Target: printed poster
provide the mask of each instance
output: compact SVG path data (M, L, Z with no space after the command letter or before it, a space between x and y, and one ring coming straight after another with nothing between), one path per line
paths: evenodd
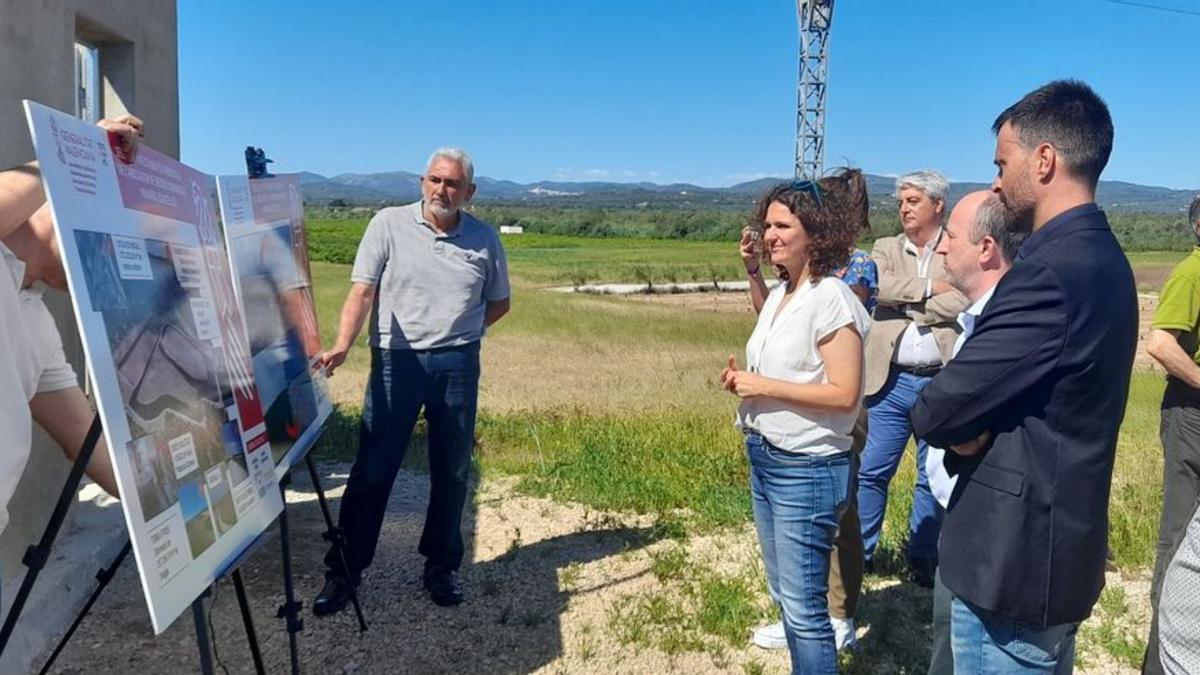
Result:
M238 307L218 216L215 180L149 148L141 147L134 165L117 160L104 130L28 100L26 109L63 260L128 527L154 629L159 634L271 524L282 508L260 397L254 381L245 323Z
M321 350L312 286L302 200L297 177L292 174L252 180L244 176L224 176L217 179L224 230L238 296L246 317L250 353L277 473L280 477L310 450L332 410L326 378L316 359Z

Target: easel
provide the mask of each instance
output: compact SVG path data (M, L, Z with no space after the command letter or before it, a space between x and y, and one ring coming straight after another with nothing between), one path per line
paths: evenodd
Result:
M44 565L82 479L86 467L100 438L101 428L100 417L96 415L69 475L39 543L29 548L22 560L28 569L0 632L0 655L4 651L34 584ZM298 613L303 604L295 600L291 563L290 536L286 505L279 518L285 594L285 603L278 608L276 616L286 620L292 673L299 673L297 635L303 628L303 622ZM131 551L131 542L127 539L111 563L96 573L97 585L40 670L41 675L47 673ZM228 575L233 581L243 624L256 673L262 675L266 672L239 566L246 555L258 546L255 542L219 578ZM306 454L305 460L327 527L322 536L338 554L346 570L341 531L334 524L315 463L310 454ZM206 589L191 605L200 657L201 672L205 675L213 674L211 645L203 599L212 591ZM367 628L356 590L351 585L351 597L361 633ZM285 491L291 475L290 469L279 485L281 492Z

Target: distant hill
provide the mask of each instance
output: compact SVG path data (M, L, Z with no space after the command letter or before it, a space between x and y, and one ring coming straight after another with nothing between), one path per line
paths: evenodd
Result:
M649 183L541 181L525 184L480 176L475 180L478 186L476 201L488 203L511 203L586 208L651 207L702 208L746 208L769 187L785 179L781 178L764 178L720 188L707 188L685 183L663 184ZM299 176L306 202L321 205L338 200L347 204L372 205L413 201L420 197L420 175L402 171L365 174L340 174L330 178L306 171ZM1098 191L1098 203L1109 211L1159 213L1180 213L1185 211L1196 191L1180 190L1115 181L1101 181ZM894 186L894 177L867 174L868 190L874 208L889 208ZM953 182L950 191L951 202L971 191L988 188L988 183Z

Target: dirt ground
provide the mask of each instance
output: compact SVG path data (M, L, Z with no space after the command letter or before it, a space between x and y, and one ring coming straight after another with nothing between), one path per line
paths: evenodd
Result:
M420 585L421 560L416 551L428 488L425 476L402 472L394 488L377 555L360 591L370 630L359 634L351 609L329 618L315 618L308 609L322 582L323 524L315 495L307 483L298 483L288 495L296 590L305 607L298 648L303 673L647 673L787 672L787 651L766 652L749 645L717 654L690 651L670 657L657 649L619 643L613 631L614 608L624 596L644 596L662 588L651 572L652 555L678 543L657 539L648 519L604 513L514 493L511 479L492 480L480 486L465 522L470 563L462 570L468 600L457 608L438 608L428 601ZM56 664L55 673L195 672L199 665L192 618L185 613L162 636L153 636L133 563L126 563ZM869 650L873 639L892 644L927 644L928 592L897 580L872 577L860 606L860 644ZM283 598L278 538L273 529L241 568L268 673L288 670L288 638L275 612ZM215 597L206 600L220 661L229 673L251 673L253 669L231 582L221 581ZM688 555L717 569L758 565L756 541L749 525L741 530L687 540ZM1110 576L1109 583L1126 587L1133 620L1145 619L1145 581ZM337 508L347 469L343 464L322 467L333 509ZM1087 673L1129 673L1102 658L1089 658ZM895 672L884 655L872 672Z

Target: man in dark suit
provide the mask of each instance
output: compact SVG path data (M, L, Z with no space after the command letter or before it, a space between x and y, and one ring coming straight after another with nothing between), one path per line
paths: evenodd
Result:
M1037 89L1003 112L995 121L997 178L992 186L1004 205L1010 227L1030 233L961 352L925 389L912 412L913 430L931 444L951 448L945 466L959 476L944 523L940 548L941 576L954 596L950 617L955 668L968 672L1071 672L1077 627L1089 614L1104 584L1109 494L1118 431L1124 412L1137 336L1138 309L1132 271L1094 198L1095 188L1112 148L1112 121L1105 104L1087 85L1076 81L1056 81Z

